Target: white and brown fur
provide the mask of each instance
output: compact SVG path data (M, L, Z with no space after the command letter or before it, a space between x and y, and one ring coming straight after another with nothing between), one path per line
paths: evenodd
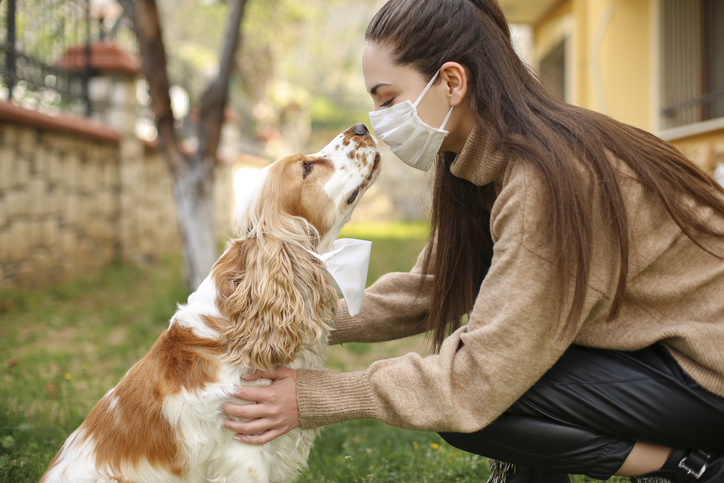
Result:
M96 405L54 458L40 483L121 482L125 483L238 482L292 482L304 466L317 431L298 428L260 447L235 441L233 432L223 428L222 404L233 399L230 394L248 372L268 370L281 363L292 368L323 369L329 326L334 318L337 296L327 281L323 265L301 247L322 253L328 251L363 193L376 180L381 161L373 138L359 124L342 133L316 155L293 155L279 160L242 183L246 188L236 209L240 238L231 242L206 279L173 316L169 325L146 355ZM266 379L255 383L268 384Z

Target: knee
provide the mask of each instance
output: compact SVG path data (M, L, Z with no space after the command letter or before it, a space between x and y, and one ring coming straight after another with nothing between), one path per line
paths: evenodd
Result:
M490 457L488 454L491 449L484 438L477 437L476 433L471 433L439 432L440 437L446 442L455 448L482 456Z

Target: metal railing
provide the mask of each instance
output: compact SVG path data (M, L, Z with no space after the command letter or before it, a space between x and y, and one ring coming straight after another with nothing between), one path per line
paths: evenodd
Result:
M0 0L0 99L14 99L25 106L70 111L77 114L90 115L89 82L94 73L91 67L91 44L97 40L112 40L130 51L136 51L135 36L127 20L123 16L110 25L97 12L93 12L92 0Z

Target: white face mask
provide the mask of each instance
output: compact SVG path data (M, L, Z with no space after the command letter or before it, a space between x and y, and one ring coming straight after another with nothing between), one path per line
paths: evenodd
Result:
M346 301L350 316L358 315L361 307L367 278L372 242L364 240L342 238L334 241L332 250L320 255L305 248L308 252L323 262L329 275L328 280L335 288L339 294L343 296Z
M439 70L429 82L414 104L408 100L390 107L369 113L370 120L375 136L385 142L392 152L405 163L410 166L423 171L428 171L433 163L444 139L448 132L443 129L452 114L453 106L438 130L424 123L418 115L416 108L432 85L439 74Z

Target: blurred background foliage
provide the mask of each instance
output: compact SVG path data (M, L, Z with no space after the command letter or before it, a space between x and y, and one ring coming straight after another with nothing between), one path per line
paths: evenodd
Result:
M243 151L272 159L289 152L313 152L327 143L329 139L353 123L366 122L371 103L364 89L360 61L366 24L384 0L361 0L354 2L339 0L265 0L249 2L242 25L242 42L237 55L237 71L232 80L230 106L240 117L240 130ZM159 0L171 82L185 89L192 111L209 80L214 76L228 8L227 2L216 0Z

